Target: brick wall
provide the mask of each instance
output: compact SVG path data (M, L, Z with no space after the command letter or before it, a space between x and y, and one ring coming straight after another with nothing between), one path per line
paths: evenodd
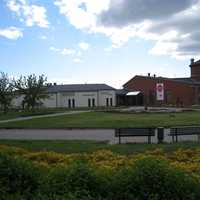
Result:
M196 103L196 98L194 86L184 83L167 79L148 77L136 76L124 85L124 88L127 89L131 91L140 91L144 94L145 98L145 101L150 105L179 105L183 104L185 106L191 105ZM156 83L160 83L159 82L164 84L165 98L165 100L161 102L156 100Z

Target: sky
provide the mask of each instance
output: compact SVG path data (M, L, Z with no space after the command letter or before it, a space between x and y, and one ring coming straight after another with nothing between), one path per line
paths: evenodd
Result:
M136 75L146 75L149 73L159 76L170 77L190 77L190 70L189 66L191 58L200 59L200 32L199 28L200 20L200 0L170 0L166 1L156 0L0 0L0 71L8 73L10 77L18 77L21 75L28 75L33 73L37 75L43 74L47 77L49 82L56 82L60 84L93 83L105 83L116 88L121 88L123 84Z

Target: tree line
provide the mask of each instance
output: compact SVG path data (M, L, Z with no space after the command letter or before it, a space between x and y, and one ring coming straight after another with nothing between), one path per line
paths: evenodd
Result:
M38 106L42 104L42 100L46 98L48 98L47 89L47 78L43 75L35 76L37 75L33 74L26 76L19 76L21 77L17 79L13 78L10 78L7 73L1 72L0 73L0 105L2 108L4 113L7 113L11 106L12 102L13 99L20 96L23 98L21 108L29 110L33 110Z

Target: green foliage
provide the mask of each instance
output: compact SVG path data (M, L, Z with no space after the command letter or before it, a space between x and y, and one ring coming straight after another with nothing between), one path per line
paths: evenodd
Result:
M118 174L117 174L113 180L113 186L111 195L111 199L119 200L124 199L129 200L135 199L140 200L144 200L148 199L153 200L180 200L178 199L185 200L193 200L200 199L200 186L198 181L193 177L184 172L179 169L173 168L167 162L163 160L157 159L153 157L142 159L136 162L134 167L130 169L124 169Z
M33 195L37 191L40 186L40 176L41 176L39 168L33 165L32 163L19 158L16 159L6 155L0 154L0 186L1 198L5 197L9 195L9 198L17 199L19 198L16 197L21 196L21 200L22 199L29 196L29 197ZM4 199L8 199L8 196L7 198Z
M44 75L42 75L38 77L34 74L27 76L22 76L17 80L15 80L15 87L20 95L24 95L24 98L22 103L22 107L24 108L26 107L29 111L29 109L33 109L37 106L40 106L42 103L42 99L48 98L47 91L47 86L46 84L47 78L44 77Z
M0 72L0 105L2 105L4 113L6 113L8 110L11 104L11 102L13 98L13 86L12 82L9 78L8 75L2 72Z
M51 198L56 195L61 196L66 195L73 194L73 196L77 198L82 198L91 199L95 196L96 200L100 192L99 187L102 184L94 169L91 168L88 164L80 162L78 162L66 167L58 167L51 169L48 176L45 180L45 187L43 187L43 189L44 193L48 194Z
M135 162L133 166L125 166L116 170L103 170L103 171L91 166L85 161L77 161L69 165L58 165L53 167L41 168L41 166L34 164L30 161L16 158L1 153L0 158L0 200L123 200L121 199L130 200L196 200L200 199L200 186L199 177L191 173L190 174L175 167L163 158L159 158L152 156L146 156L138 158Z

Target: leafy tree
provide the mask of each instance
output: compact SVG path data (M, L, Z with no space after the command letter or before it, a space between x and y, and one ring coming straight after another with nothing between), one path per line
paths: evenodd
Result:
M11 102L14 96L13 94L13 90L14 88L12 82L9 78L8 75L3 72L0 72L0 104L2 105L4 113L6 113L8 111L9 107L11 104Z
M41 105L43 99L48 98L47 89L47 84L46 86L47 78L43 76L45 75L41 75L38 77L34 74L27 76L22 76L17 80L15 80L15 87L18 91L20 95L24 95L24 98L22 102L22 107L25 108L25 106L28 110L32 109L33 111L35 107Z

